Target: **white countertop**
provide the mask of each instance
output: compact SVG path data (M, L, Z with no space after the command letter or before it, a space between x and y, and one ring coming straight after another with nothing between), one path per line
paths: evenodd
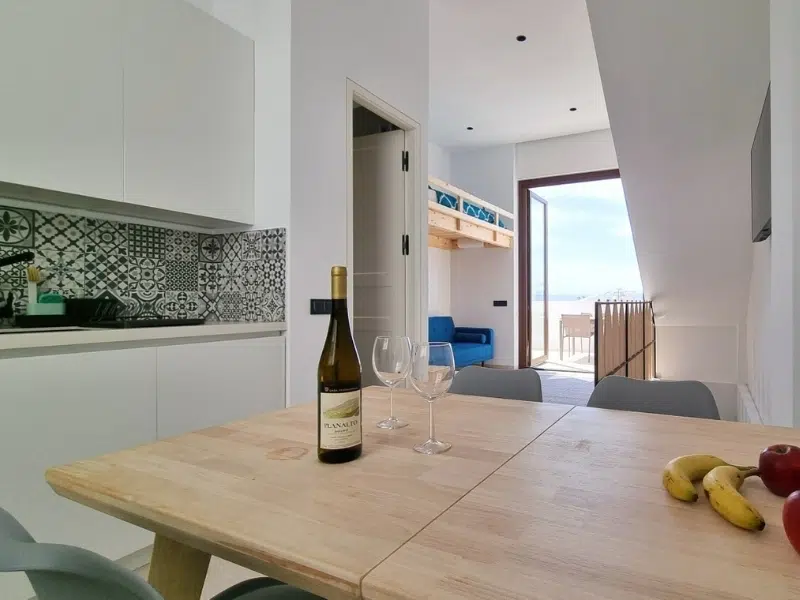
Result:
M92 346L104 344L133 344L137 345L160 344L172 341L201 341L197 338L210 338L209 341L218 340L280 335L286 331L286 323L212 323L197 325L119 329L72 328L65 330L28 331L16 333L20 330L0 334L0 351L30 351L38 349L55 349L73 346Z

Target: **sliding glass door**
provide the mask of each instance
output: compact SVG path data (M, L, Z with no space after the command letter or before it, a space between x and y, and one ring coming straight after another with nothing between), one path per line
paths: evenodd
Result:
M535 194L532 190L528 190L529 198L529 227L528 231L529 253L529 271L528 296L530 320L529 326L530 330L530 366L536 366L546 361L549 352L548 341L548 296L547 273L547 201Z

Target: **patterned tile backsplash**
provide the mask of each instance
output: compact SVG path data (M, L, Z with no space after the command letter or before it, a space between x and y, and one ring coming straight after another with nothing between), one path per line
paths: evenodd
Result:
M0 206L0 256L8 256L32 248L36 254L35 264L41 267L46 280L39 288L43 291L57 291L67 297L114 297L124 301L129 316L165 316L179 318L205 317L207 321L256 321L281 322L285 320L286 232L284 228L213 235L47 212ZM17 312L24 312L26 296L25 264L18 264L0 269L0 292L5 297L10 291L15 295Z

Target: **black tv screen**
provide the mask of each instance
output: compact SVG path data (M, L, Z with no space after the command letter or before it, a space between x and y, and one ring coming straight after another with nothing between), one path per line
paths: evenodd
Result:
M751 149L751 196L752 238L753 242L759 242L767 239L771 232L771 122L770 89L768 89Z

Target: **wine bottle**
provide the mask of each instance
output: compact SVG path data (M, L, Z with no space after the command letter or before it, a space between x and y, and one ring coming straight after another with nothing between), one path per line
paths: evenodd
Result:
M318 367L318 459L325 463L342 463L357 459L362 453L361 392L361 366L350 328L347 306L347 272L345 266L333 266L331 272L332 309L327 336Z

